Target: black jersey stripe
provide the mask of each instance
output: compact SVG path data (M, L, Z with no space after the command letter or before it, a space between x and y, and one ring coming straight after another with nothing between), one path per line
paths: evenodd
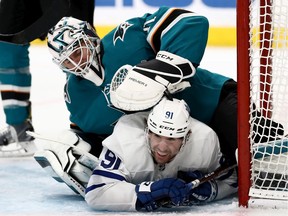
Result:
M161 40L161 35L164 29L165 30L168 26L168 25L180 15L186 13L193 13L193 12L181 9L173 9L175 10L171 11L169 15L167 16L165 20L163 20L161 25L155 30L151 38L151 44L155 51L156 52L158 52L160 50Z
M1 91L1 94L2 100L7 100L14 99L20 101L25 101L29 100L30 96L30 93L21 92L13 91Z

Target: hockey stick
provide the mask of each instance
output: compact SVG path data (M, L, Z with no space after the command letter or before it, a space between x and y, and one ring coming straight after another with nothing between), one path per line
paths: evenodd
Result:
M6 34L1 34L0 32L0 40L3 41L16 44L25 44L29 43L47 33L49 29L53 27L68 11L70 7L70 0L49 0L51 1L51 3L48 9L44 11L44 14L37 20L25 29L21 31L16 33Z
M198 179L196 179L188 183L188 185L190 188L190 190L195 188L202 184L219 176L227 172L228 171L237 167L237 164L229 165L231 164L227 164L222 166L221 166L217 168L217 169L210 173L209 173ZM173 205L170 200L166 200L166 199L160 202L161 207L162 206L165 207L169 206L167 207L173 206Z
M201 178L197 179L194 180L187 184L191 187L191 189L195 188L204 183L219 176L236 167L237 167L237 164L232 164L234 165L227 165L221 166L214 171L205 175Z

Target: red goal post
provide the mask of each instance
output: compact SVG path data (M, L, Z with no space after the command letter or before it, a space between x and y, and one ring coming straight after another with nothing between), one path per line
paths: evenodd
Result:
M262 130L258 131L253 130L254 127L261 128L255 118L255 112L260 113L265 118L281 123L287 135L288 125L288 34L288 0L237 0L237 71L238 93L238 144L239 206L246 206L253 205L264 206L270 203L272 207L281 206L287 206L288 196L288 164L287 149L288 137L283 136L273 139L268 142L257 142L252 138L257 134L262 137L266 137ZM268 122L263 130L276 131L278 129Z

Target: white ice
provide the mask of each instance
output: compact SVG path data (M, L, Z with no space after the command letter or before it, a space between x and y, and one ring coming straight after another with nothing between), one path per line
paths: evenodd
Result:
M89 208L86 204L83 198L73 192L63 183L59 183L50 177L45 172L32 157L28 158L16 158L0 159L0 216L17 215L42 215L68 216L113 215L159 215L172 216L176 215L215 216L283 216L288 214L288 206L284 209L259 208L247 209L238 207L237 195L230 198L199 207L171 209L166 209L161 212L150 213L128 212L98 212ZM53 134L69 128L69 114L65 106L63 96L63 86L65 82L65 76L52 62L46 46L32 46L30 49L32 79L32 99L33 107L32 112L33 118L33 122L36 132L43 134ZM216 48L208 47L202 62L200 66L236 79L236 52L235 48ZM1 110L0 117L0 126L4 128L5 118Z

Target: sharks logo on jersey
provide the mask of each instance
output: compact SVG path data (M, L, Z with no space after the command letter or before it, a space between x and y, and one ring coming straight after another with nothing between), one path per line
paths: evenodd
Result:
M122 41L124 41L124 39L127 29L133 25L134 24L130 24L129 22L125 22L121 24L117 27L117 28L114 33L113 40L113 44L115 45L118 39Z

